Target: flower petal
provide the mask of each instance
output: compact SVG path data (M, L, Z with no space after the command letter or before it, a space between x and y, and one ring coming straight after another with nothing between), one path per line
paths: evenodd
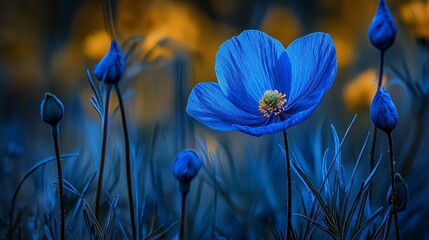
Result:
M277 89L280 92L288 94L290 86L290 66L289 59L282 44L277 40L260 31L252 30L246 30L238 36L231 39L222 44L217 52L216 59L215 70L220 87L227 98L235 105L245 111L254 114L260 114L258 110L258 102L263 95L264 91Z
M279 132L285 131L291 127L300 123L306 120L310 115L317 107L319 105L314 105L314 106L310 108L300 112L296 113L282 122L273 123L268 125L257 127L253 127L237 125L233 125L236 129L244 133L255 136L260 136L264 134L271 134Z
M225 131L236 130L233 124L236 124L248 126L254 126L262 124L266 120L261 114L260 116L247 113L237 107L227 99L221 90L218 84L214 83L199 83L193 89L188 100L187 113L205 125L213 129Z
M293 42L287 47L286 51L289 57L292 70L291 88L286 113L301 112L314 106L318 106L324 94L331 86L335 78L337 70L337 63L335 47L332 39L329 34L317 32L298 39Z

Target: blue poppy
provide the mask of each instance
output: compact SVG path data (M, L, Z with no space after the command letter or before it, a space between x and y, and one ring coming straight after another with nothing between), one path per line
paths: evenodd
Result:
M59 123L62 120L64 112L64 107L61 101L54 95L50 93L46 93L44 98L40 106L41 117L44 122L50 125L55 125Z
M186 183L191 181L198 173L202 166L202 163L200 159L197 154L192 150L185 150L179 154L175 159L172 166L173 175L181 182L185 182Z
M113 84L117 83L122 77L124 73L124 58L121 51L120 47L117 41L114 39L111 43L109 51L107 53L99 63L95 66L94 70L94 74L101 82L104 78L105 83Z
M376 127L388 133L392 132L396 126L398 121L398 113L396 108L388 92L386 92L384 88L378 88L378 89L374 97L370 107L370 116L372 121Z
M393 18L386 4L385 0L380 0L376 13L373 19L369 29L368 35L371 42L373 46L383 51L391 47L395 41L396 35L396 26L394 22Z
M407 206L409 198L408 190L408 186L405 181L399 173L396 173L395 177L396 183L396 196L397 208L397 212L401 212L405 210ZM390 186L387 196L387 201L389 205L392 205L392 201L393 201L391 194L391 192L392 188Z
M215 70L219 83L210 82L197 84L193 89L188 100L187 112L202 123L213 129L226 131L237 130L255 136L283 131L307 119L320 103L323 96L333 83L337 70L336 52L331 36L325 33L314 33L298 39L293 42L285 49L279 41L260 31L248 30L222 44L219 49L216 56Z

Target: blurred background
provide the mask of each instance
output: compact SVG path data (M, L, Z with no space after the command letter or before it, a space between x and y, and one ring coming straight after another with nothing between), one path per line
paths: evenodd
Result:
M368 110L377 87L375 83L380 53L369 43L367 32L379 2L375 0L263 0L124 0L120 1L80 0L23 0L11 1L1 0L0 5L0 150L3 166L0 177L6 187L1 201L9 203L20 176L37 161L53 154L48 128L40 119L39 107L45 92L49 91L57 95L65 105L65 118L62 123L61 146L63 152L79 151L86 161L72 163L97 169L101 136L100 120L90 103L91 90L86 74L105 54L113 37L118 40L126 57L126 73L121 84L126 100L132 141L134 145L135 161L145 159L149 156L165 166L167 175L173 158L180 150L197 147L196 137L204 140L208 152L226 148L244 160L248 155L236 141L257 145L262 141L274 148L281 142L279 136L255 138L238 133L219 133L209 130L186 115L185 109L188 95L195 83L216 80L214 69L215 55L220 44L247 29L259 29L280 40L285 47L295 39L315 31L331 33L336 46L339 68L336 80L319 108L308 121L290 130L291 143L296 152L303 152L317 143L326 148L330 135L329 124L334 124L342 135L355 113L358 117L346 145L343 149L352 164L368 131L372 130ZM385 63L387 86L400 113L400 122L395 134L395 143L401 171L405 178L413 178L413 169L427 165L428 155L423 146L429 142L427 127L428 119L429 77L427 65L429 45L429 2L414 0L387 0L398 29L396 43L386 53ZM121 137L119 119L112 126L112 146L120 146L114 136ZM379 174L381 185L387 190L387 170ZM93 172L84 172L75 183L82 185ZM428 188L427 184L419 178L413 187L420 190ZM42 184L37 182L24 192L30 195L33 188ZM375 198L378 202L385 202L385 193ZM169 180L170 191L176 191L173 179ZM154 141L165 141L166 145L153 146ZM2 216L7 216L9 210L6 206L2 208ZM384 142L379 147L381 152L386 153ZM314 140L319 132L324 140ZM112 109L118 104L114 96ZM114 186L122 180L111 180Z

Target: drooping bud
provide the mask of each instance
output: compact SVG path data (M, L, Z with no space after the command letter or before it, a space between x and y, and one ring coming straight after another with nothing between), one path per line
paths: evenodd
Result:
M396 186L396 192L397 208L397 212L400 212L406 209L408 201L409 196L408 193L408 187L404 180L398 172L395 176ZM390 187L388 193L387 197L388 203L390 206L392 204L391 189Z
M393 18L386 4L385 0L380 0L376 13L373 19L368 32L369 38L373 46L383 51L387 49L392 46L395 40L396 36L396 26L394 22Z
M63 117L64 111L64 107L61 101L54 95L50 93L45 93L45 97L42 101L40 109L41 113L41 117L44 122L52 126L54 126L58 124Z
M122 77L124 73L124 58L121 51L120 47L117 41L114 39L111 43L110 48L108 52L99 63L95 66L94 70L94 74L101 82L104 78L104 82L111 84L117 83Z
M370 116L372 121L376 127L386 132L387 133L391 133L396 126L398 121L398 115L397 110L389 94L385 90L384 88L378 88L378 89L373 99L370 109Z
M198 173L202 166L202 162L198 156L194 151L190 150L185 150L178 155L174 161L172 167L173 174L179 182L180 192L185 193L189 191L189 185L192 180Z

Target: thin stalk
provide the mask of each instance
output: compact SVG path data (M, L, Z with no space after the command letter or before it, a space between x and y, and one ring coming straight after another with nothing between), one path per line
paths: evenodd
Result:
M291 240L292 238L292 230L293 232L291 219L292 213L292 195L291 170L290 159L288 141L287 132L283 131L284 142L286 157L286 161L287 181L287 227L286 232L287 236L287 240Z
M127 125L125 110L123 102L123 100L118 84L115 84L115 88L119 102L122 122L124 138L125 148L126 160L127 186L128 190L128 194L130 213L130 222L131 220L133 239L137 238L136 237L136 228L135 221L134 202L133 194L132 179L131 164L130 149L130 143Z
M106 98L105 102L103 120L103 130L102 143L101 154L99 171L99 175L97 187L96 198L96 217L98 220L99 216L100 198L102 188L102 184L104 168L105 159L106 147L107 140L109 113L109 105L112 86L109 84L107 84L106 89Z
M372 172L373 168L374 168L375 162L374 158L376 145L377 137L377 129L374 125L373 130L373 138L371 150L370 159L370 171L368 172ZM378 77L378 83L377 85L379 89L382 85L382 83L384 64L384 50L380 50L379 66ZM369 191L370 199L372 199L372 186Z
M388 239L391 225L392 215L392 208L390 208L388 209L389 213L388 218L386 223L382 240L386 240Z
M22 186L28 177L30 177L39 167L43 166L52 161L56 160L56 157L51 157L37 163L27 171L27 172L21 180L18 185L14 192L10 209L11 209L9 220L8 239L13 239L13 234L14 230L12 224L13 226L13 218L15 209L16 201L18 194ZM80 155L77 153L73 153L69 154L65 154L61 156L63 158L75 156L76 156Z
M384 50L380 50L379 68L378 81L378 87L379 89L382 85L382 79L384 67L384 52L385 54Z
M398 217L397 210L397 198L395 172L395 163L394 156L393 147L392 132L388 133L387 132L389 148L390 164L390 173L391 187L392 191L391 192L392 208L392 212L394 219L395 228L396 240L400 240L400 233Z
M380 52L379 66L378 77L378 83L377 85L379 89L382 85L382 81L384 65L384 52L382 49ZM373 170L374 166L374 158L376 143L377 133L377 129L374 125L373 135L373 139L371 151L370 160L370 172Z
M186 206L187 192L182 192L182 199L181 214L180 231L179 238L180 240L184 240L185 239L185 235L186 217Z
M59 181L59 188L60 210L60 232L61 240L65 240L65 204L64 200L63 183L62 171L61 164L61 160L59 146L58 134L59 132L59 126L57 123L55 126L51 126L51 130L54 144L56 160L57 170Z

